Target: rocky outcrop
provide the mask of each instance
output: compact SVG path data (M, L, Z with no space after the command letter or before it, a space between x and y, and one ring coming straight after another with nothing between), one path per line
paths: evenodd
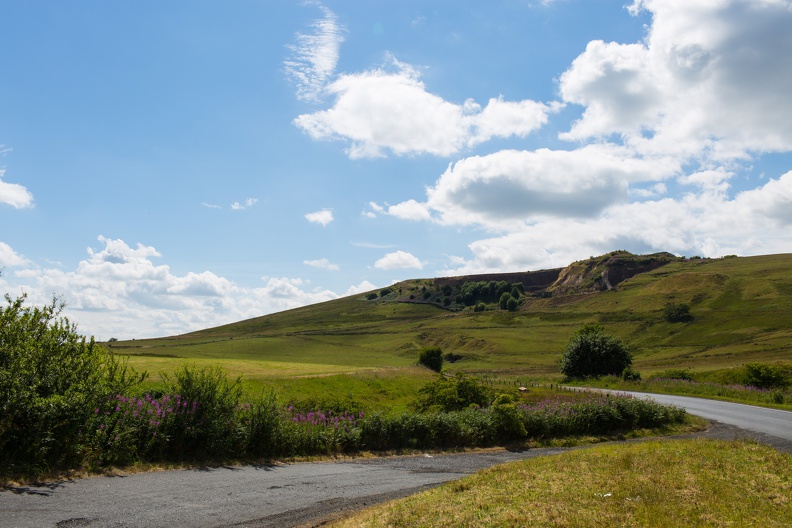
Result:
M635 255L625 251L617 251L602 256L576 262L568 266L561 271L558 278L547 290L557 295L579 294L616 289L620 283L640 273L651 271L671 262L679 260L675 255L665 252L646 255Z

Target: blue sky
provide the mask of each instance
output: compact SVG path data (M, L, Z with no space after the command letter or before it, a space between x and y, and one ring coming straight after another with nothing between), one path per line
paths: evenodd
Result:
M785 0L616 1L558 0L303 2L238 0L101 2L93 0L19 2L0 0L0 47L3 51L0 107L0 288L14 296L24 291L35 304L59 295L81 331L101 339L172 335L382 287L400 279L550 268L617 249L714 257L792 252L792 3Z

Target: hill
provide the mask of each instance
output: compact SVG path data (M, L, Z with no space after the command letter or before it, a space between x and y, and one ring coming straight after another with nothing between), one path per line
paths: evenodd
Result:
M572 333L584 323L597 322L631 346L637 368L645 372L688 366L700 371L725 369L756 361L792 364L792 254L712 259L684 259L665 253L643 255L615 252L552 270L446 278L408 280L380 290L173 337L112 343L113 350L132 357L132 364L155 372L181 363L186 358L201 360L221 359L231 372L254 378L308 376L375 369L411 369L421 347L436 345L459 360L450 367L470 372L534 376L555 375L562 350ZM663 313L669 304L688 305L693 319L687 322L669 322ZM513 312L499 308L502 295L516 296Z

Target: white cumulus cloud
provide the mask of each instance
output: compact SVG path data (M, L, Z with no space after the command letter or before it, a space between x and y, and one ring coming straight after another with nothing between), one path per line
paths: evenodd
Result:
M243 210L251 207L257 203L259 199L253 198L248 198L243 202L233 202L230 206L232 210Z
M2 181L5 173L5 169L0 169L0 203L4 203L18 209L33 207L33 196L27 188L19 184L9 183Z
M323 226L326 226L334 220L333 213L331 209L323 209L316 212L308 213L303 216L310 222L319 224Z
M398 251L389 253L375 262L374 267L381 270L404 269L423 269L423 263L416 257L410 253L399 250Z
M483 110L477 103L470 101L460 105L445 100L427 90L416 68L392 59L396 71L377 69L355 74L344 74L327 86L327 91L336 97L333 106L326 110L298 116L293 123L315 140L340 140L348 143L347 155L352 159L384 157L390 152L396 155L429 154L439 156L450 156L466 148L497 137L524 136L546 123L548 113L558 108L533 101L506 102L499 98L491 99Z
M89 248L87 258L81 261L73 271L32 266L30 262L17 255L5 243L0 243L0 262L22 268L3 275L4 286L28 292L30 303L40 305L50 301L47 295L56 294L66 303L66 315L79 325L79 331L102 338L138 338L171 335L212 327L262 315L337 298L337 294L328 290L307 290L308 283L304 279L289 277L262 277L263 285L256 287L243 287L210 271L191 272L181 275L173 273L167 264L155 264L154 259L161 258L160 252L153 247L140 244L132 248L122 240L99 237L100 249Z
M7 244L0 241L0 271L4 266L15 267L27 265L29 261L17 253Z
M632 12L647 10L652 14L652 25L644 42L625 44L593 41L560 78L560 91L564 102L584 105L584 114L563 137L572 140L585 140L617 134L639 152L665 152L684 157L699 156L714 160L743 158L753 153L789 151L792 147L792 11L787 0L753 0L671 2L652 0L636 0L631 7Z
M336 271L340 269L338 265L331 263L326 257L321 259L313 260L304 260L303 263L311 267L332 271Z

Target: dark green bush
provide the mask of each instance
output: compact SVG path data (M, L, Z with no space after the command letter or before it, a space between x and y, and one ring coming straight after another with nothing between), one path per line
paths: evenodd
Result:
M422 412L432 411L437 412L445 412L461 410L473 405L481 407L487 407L492 399L491 391L480 379L473 377L468 377L461 373L452 378L439 377L435 381L425 384L419 391L419 397L414 405L415 409Z
M641 380L641 375L639 371L634 370L630 367L626 367L623 371L621 375L622 380L632 382L636 382Z
M561 360L561 372L569 378L597 377L611 374L618 376L632 364L632 358L628 349L620 340L605 334L602 326L597 324L587 324L575 333L567 345Z
M667 369L667 370L657 373L651 376L649 380L658 379L667 379L689 381L693 381L693 378L689 371L682 369Z
M424 366L436 372L440 372L442 370L443 360L443 353L440 347L435 346L433 347L427 347L422 349L419 354L419 363Z
M664 309L664 319L668 322L674 323L681 322L688 322L693 320L693 317L690 312L690 307L686 304L668 303Z
M784 372L780 367L772 365L757 363L749 363L744 366L743 384L747 386L751 386L763 389L784 388L789 385L789 381L786 377Z

